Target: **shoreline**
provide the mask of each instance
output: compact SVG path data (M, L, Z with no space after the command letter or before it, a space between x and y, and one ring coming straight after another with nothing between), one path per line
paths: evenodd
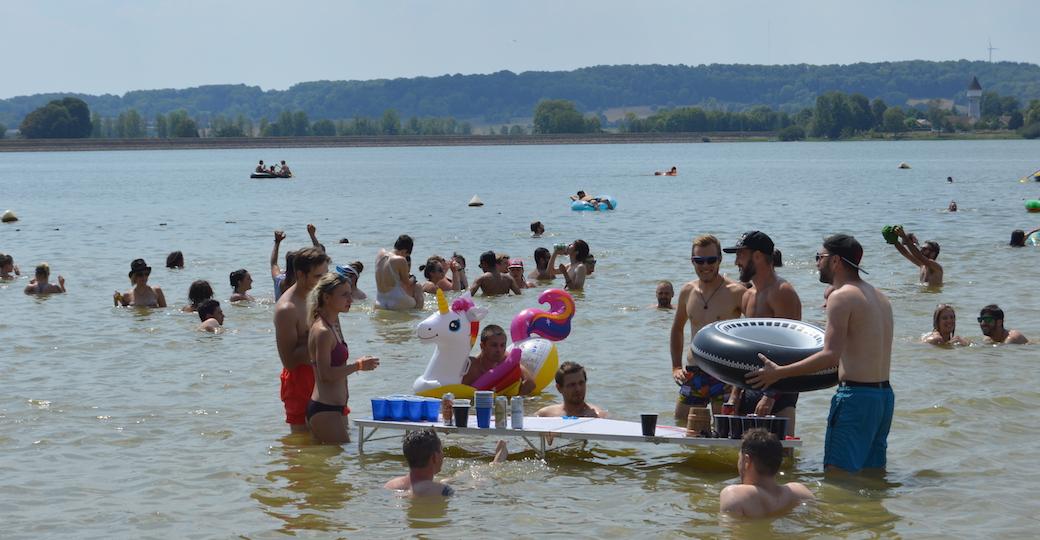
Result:
M298 148L440 147L459 146L637 144L679 144L729 142L778 142L776 132L736 133L732 132L658 133L636 133L559 134L545 135L437 135L415 136L347 136L313 137L170 138L112 139L0 139L0 152L65 152L88 151L163 150ZM902 134L898 137L888 135L880 137L863 136L834 140L809 138L799 142L883 141L921 140L926 141L969 140L1021 140L1014 132L989 132L946 135L921 132Z

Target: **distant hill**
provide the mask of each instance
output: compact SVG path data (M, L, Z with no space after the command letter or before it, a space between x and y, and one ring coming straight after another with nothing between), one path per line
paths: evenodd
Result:
M642 113L664 107L694 106L738 111L758 104L789 112L813 105L816 95L833 90L882 98L890 105L903 105L910 99L942 98L965 104L965 90L972 76L977 75L985 90L1016 97L1024 104L1040 97L1040 65L1008 62L993 63L964 61L910 61L817 66L811 65L632 65L598 66L562 72L500 72L482 75L453 75L361 81L322 81L299 83L284 91L241 85L213 85L193 88L131 91L122 96L67 93L40 94L0 100L0 122L15 128L27 113L55 98L74 96L85 100L91 109L108 118L133 108L147 119L181 108L203 123L217 115L275 119L283 111L304 110L311 120L381 116L386 109L395 109L401 117L449 117L489 124L510 122L514 118L530 118L537 101L547 98L572 100L585 113L609 113L611 120L628 109Z

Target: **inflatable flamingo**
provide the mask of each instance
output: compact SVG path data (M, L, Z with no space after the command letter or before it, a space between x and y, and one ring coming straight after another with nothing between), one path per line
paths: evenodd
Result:
M552 381L559 364L557 349L554 342L565 339L569 334L575 310L574 297L561 289L549 289L539 296L538 302L549 304L551 311L531 308L521 311L512 321L510 332L513 342L504 361L484 374L471 386L461 384L461 379L468 365L469 352L476 339L479 321L486 313L486 309L475 307L468 293L453 302L450 311L442 292L438 291L439 310L421 323L418 328L418 335L422 341L434 341L437 347L424 374L416 380L413 389L417 395L437 397L451 391L456 397L469 397L476 390L492 390L501 395L515 395L519 393L521 365L533 375L535 384L532 393L540 392ZM466 336L461 330L464 321L470 321L469 341L465 341L459 336Z

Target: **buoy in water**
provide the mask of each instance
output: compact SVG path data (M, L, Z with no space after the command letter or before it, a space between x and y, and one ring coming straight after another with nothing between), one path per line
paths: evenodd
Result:
M0 220L4 223L17 222L18 218L12 210L7 210L0 216Z
M469 208L470 207L480 207L484 205L483 201L476 195L474 195L470 200L468 203Z
M1040 200L1035 199L1025 201L1025 207L1028 212L1033 213L1040 212Z
M901 162L898 166L899 169L909 169L911 168L909 164L905 162Z

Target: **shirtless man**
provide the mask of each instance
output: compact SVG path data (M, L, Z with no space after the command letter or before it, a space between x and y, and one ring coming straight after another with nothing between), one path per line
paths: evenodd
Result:
M414 244L413 239L407 235L400 235L396 241L392 251L381 249L377 255L375 266L375 278L377 286L376 307L389 310L401 311L423 307L424 299L422 288L418 285L414 276L410 274L410 264L409 260Z
M714 401L719 406L724 398L724 385L694 365L692 357L688 355L687 366L683 367L682 363L685 327L689 324L691 339L703 326L716 321L738 318L740 314L740 302L745 289L742 285L727 278L719 273L722 256L721 246L717 238L711 235L702 235L693 240L691 262L698 278L686 283L681 288L670 334L670 351L673 379L680 387L675 410L676 419L686 419L691 406L703 407Z
M196 330L214 333L219 333L223 330L222 325L224 321L224 315L218 300L210 299L200 303L197 312L199 317L202 322Z
M461 383L465 385L471 385L487 372L501 363L506 359L506 336L504 330L498 325L488 325L482 331L480 337L480 353L475 357L470 357L468 366L462 377ZM528 395L534 390L535 382L531 373L521 365L521 374L520 395Z
M759 518L784 513L792 509L802 502L814 499L814 495L802 483L790 482L779 486L776 477L783 459L783 448L776 436L760 428L756 428L744 433L737 465L741 483L725 487L720 494L720 511L736 517Z
M291 177L292 175L291 171L286 164L286 163L283 159L280 163L279 175L283 177Z
M135 259L131 264L131 269L128 275L134 288L124 293L115 292L113 297L114 305L119 306L153 307L166 308L167 304L162 290L159 286L153 287L148 285L148 278L152 268L142 259Z
M657 303L654 307L660 309L669 310L674 309L672 302L674 295L674 288L670 281L660 281L657 286L655 292Z
M307 348L309 328L307 310L308 295L323 275L328 272L329 258L319 248L311 247L297 251L293 262L296 282L283 292L275 306L274 323L277 348L283 367L281 374L281 396L286 412L286 421L293 431L307 431L306 420L306 411L314 385L314 376Z
M47 263L42 263L35 268L35 277L24 289L25 294L36 295L44 295L62 293L66 292L64 276L58 275L58 285L49 282L50 268Z
M391 479L385 484L385 488L402 492L409 497L448 497L454 494L455 490L445 482L439 482L433 479L442 469L444 458L441 442L436 432L431 429L408 431L403 438L403 450L409 469L409 474ZM505 442L500 440L496 446L496 452L493 464L505 461L508 456Z
M900 240L894 244L899 253L912 263L919 267L920 271L919 278L921 283L925 283L930 287L937 287L943 285L943 268L936 260L940 250L939 244L934 241L926 241L923 247L919 247L917 239L913 234L908 234L900 225L892 229Z
M756 388L766 388L782 378L806 374L838 366L839 385L832 401L826 430L824 464L828 472L838 469L848 472L856 472L862 469L884 469L886 465L887 437L891 426L894 404L894 395L889 382L893 333L893 319L891 303L885 295L863 280L859 275L863 251L861 246L852 236L837 234L827 238L817 256L820 282L833 284L835 289L828 299L825 336L822 350L798 362L780 367L761 354L764 367L747 375L747 381Z
M263 160L259 160L259 163L255 170L256 173L262 173L266 172L266 168L264 164Z
M484 295L500 295L512 292L519 295L522 292L516 282L507 274L499 272L496 254L492 251L486 251L480 257L479 268L485 272L472 283L470 290L470 295L476 295L477 291L482 291Z
M790 283L778 277L775 271L777 263L775 246L770 237L759 231L748 231L735 246L723 250L728 253L737 253L736 264L740 270L739 281L752 283L752 287L745 291L741 303L741 310L745 317L770 317L800 320L802 307L798 294ZM777 415L788 418L788 435L793 435L795 427L795 409L798 398L798 393L786 393L747 391L734 387L729 401L737 406L737 414Z
M546 406L536 412L536 416L541 417L563 417L561 416L603 418L607 416L606 411L585 401L587 377L584 367L577 363L568 361L561 364L555 375L556 388L561 395L563 403Z
M1004 328L1004 313L1001 308L995 304L991 304L982 308L978 321L985 338L987 344L1001 343L1012 344L1024 344L1029 342L1027 338L1018 330L1009 330Z

